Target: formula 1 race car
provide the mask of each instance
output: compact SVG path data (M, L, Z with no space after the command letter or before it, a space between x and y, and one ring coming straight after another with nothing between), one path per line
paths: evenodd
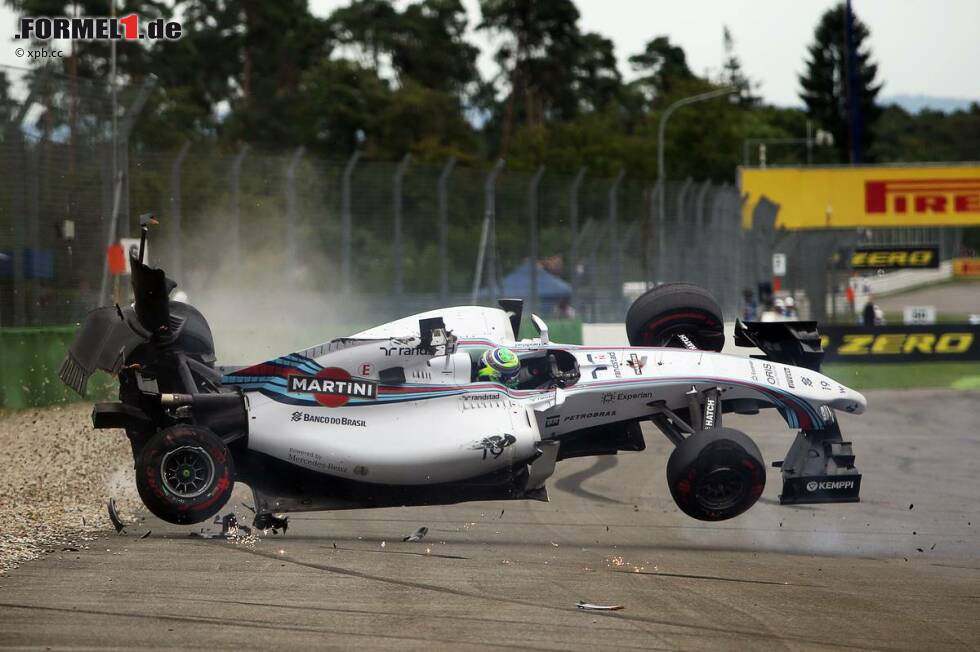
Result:
M119 376L119 401L96 404L92 417L96 428L124 428L132 445L139 493L149 511L172 523L197 523L212 517L229 500L235 481L246 483L254 492L257 528L270 527L286 512L453 503L476 500L547 499L545 483L561 459L645 450L642 422L652 422L675 446L666 466L668 487L678 507L696 520L721 520L736 517L754 504L764 489L767 471L757 445L744 433L723 425L724 413L752 414L774 407L797 434L782 465L782 503L857 502L861 481L849 443L842 440L834 410L858 414L866 408L864 396L818 373L822 354L814 322L736 323L735 344L757 347L765 354L748 357L720 354L724 339L721 310L708 292L683 282L654 287L635 301L625 318L630 347L579 346L550 343L546 323L533 314L537 338L518 340L523 302L503 299L499 308L468 306L432 310L251 366L216 367L212 336L206 320L195 308L168 298L176 284L143 262L143 247L131 258L134 305L97 308L87 316L61 369L60 378L81 395L96 368ZM497 345L509 347L521 361L518 375L507 385L477 377L480 354Z

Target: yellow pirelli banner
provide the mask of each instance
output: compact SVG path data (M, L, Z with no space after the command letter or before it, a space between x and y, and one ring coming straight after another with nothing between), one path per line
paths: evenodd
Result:
M888 166L781 168L739 168L739 181L742 194L748 196L743 214L743 225L750 228L752 211L760 198L765 197L780 206L776 225L789 230L862 227L931 226L955 226L980 225L980 164L941 166Z

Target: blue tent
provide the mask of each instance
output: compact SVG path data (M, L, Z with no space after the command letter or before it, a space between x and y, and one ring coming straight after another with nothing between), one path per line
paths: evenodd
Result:
M539 301L549 304L557 303L561 298L570 298L572 294L572 288L570 284L558 277L544 270L541 265L537 263L537 285ZM525 261L502 279L502 296L527 299L531 296L531 261Z

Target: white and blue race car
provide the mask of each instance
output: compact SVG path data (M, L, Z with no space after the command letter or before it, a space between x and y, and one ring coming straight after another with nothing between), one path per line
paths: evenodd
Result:
M217 366L208 322L194 307L169 299L175 283L141 261L142 254L131 259L135 305L92 310L77 335L59 376L82 395L89 377L97 368L119 376L120 401L96 404L93 417L96 428L124 428L133 448L138 491L150 512L174 524L208 520L226 504L236 481L247 484L255 495L256 527L283 523L276 513L509 499L547 499L546 482L561 459L645 450L642 422L651 422L676 446L667 463L668 488L681 511L700 520L724 520L751 508L764 489L766 474L760 450L746 434L722 424L723 415L775 408L797 434L782 465L782 503L858 501L861 480L849 442L843 441L834 412L862 413L867 405L864 396L819 373L821 350L814 322L738 323L735 344L758 347L765 355L744 357L719 353L724 342L721 310L706 291L686 283L659 285L636 300L625 318L630 347L597 347L552 343L545 322L532 315L538 337L519 340L522 301L503 300L498 308L466 306L429 311L250 366ZM477 369L482 352L501 345L510 348L521 361L520 373L508 384L478 379Z

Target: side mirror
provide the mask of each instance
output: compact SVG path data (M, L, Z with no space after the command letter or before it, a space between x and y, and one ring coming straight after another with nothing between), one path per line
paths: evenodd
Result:
M548 328L545 322L536 314L532 314L531 318L540 340L542 344L546 344L550 342L548 332Z

